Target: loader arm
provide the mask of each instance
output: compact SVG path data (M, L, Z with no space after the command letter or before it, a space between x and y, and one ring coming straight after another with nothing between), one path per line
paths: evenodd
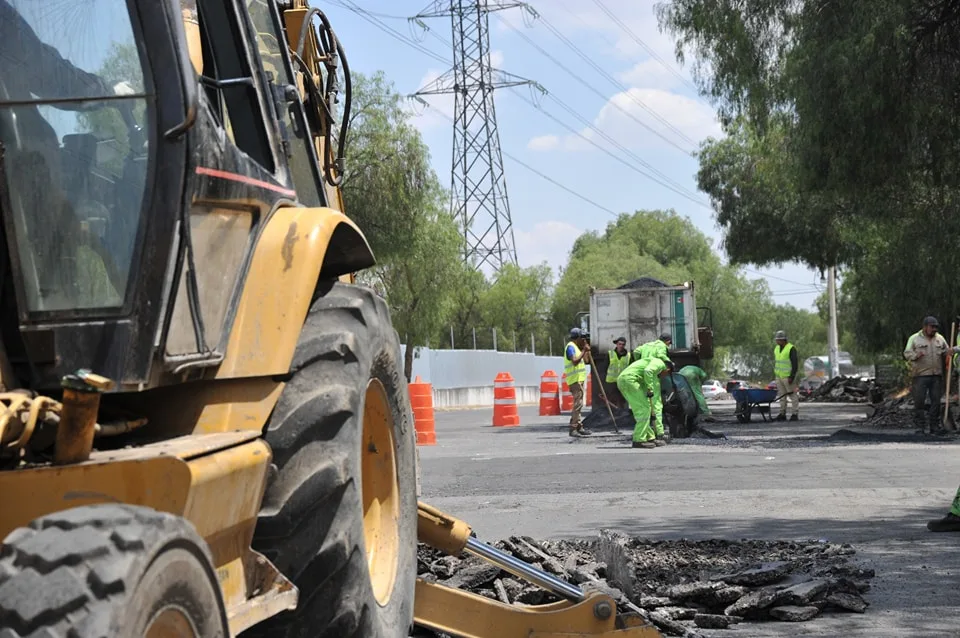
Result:
M617 614L617 602L611 596L597 592L587 592L536 568L476 539L467 523L421 502L418 506L418 537L421 542L453 556L468 553L479 557L521 578L549 590L565 599L551 604L535 606L509 605L467 592L417 578L414 615L416 623L435 630L467 638L587 638L661 638L660 632L637 613Z

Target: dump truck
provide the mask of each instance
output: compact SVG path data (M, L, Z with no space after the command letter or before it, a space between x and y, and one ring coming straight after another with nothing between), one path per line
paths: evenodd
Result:
M668 354L678 369L688 365L701 366L703 361L713 358L712 313L710 307L697 307L694 282L690 281L677 285L670 285L653 278L645 277L612 289L590 288L589 312L580 313L582 327L590 332L591 352L600 379L604 381L609 363L608 353L614 347L613 340L623 336L627 342L627 349L631 351L643 344L657 339L662 333L670 334L673 340ZM690 407L690 401L673 400L688 393L685 380L675 375L663 379L665 410L673 436L688 437L696 421L697 411ZM593 405L602 405L603 398L598 383L592 383L592 398Z
M414 427L398 341L385 301L353 277L376 262L367 239L344 211L340 189L352 92L345 51L325 13L299 0L89 0L64 8L30 0L0 0L0 484L0 636L98 638L268 636L399 638L415 623L468 637L588 635L631 638L660 635L641 616L619 611L611 596L566 584L477 540L466 523L418 502ZM543 608L513 607L416 579L417 539L452 553L472 553L553 590L563 600Z
M673 287L650 277L612 289L590 289L588 327L591 337L591 343L600 373L606 373L607 354L613 347L614 338L625 337L629 351L656 339L662 334L671 334L673 341L669 353L678 368L687 365L699 365L713 357L713 335L711 310L706 307L697 307L694 282L689 281Z

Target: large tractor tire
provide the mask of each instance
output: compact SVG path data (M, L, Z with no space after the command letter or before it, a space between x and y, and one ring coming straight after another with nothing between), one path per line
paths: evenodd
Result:
M311 306L297 348L287 383L264 434L272 448L277 472L269 482L253 545L299 587L299 606L249 630L251 635L322 638L405 638L412 623L416 565L416 447L407 384L401 369L399 342L384 301L368 288L336 283Z
M100 505L74 508L39 518L28 526L11 531L0 547L0 635L4 637L151 638L178 636L201 638L226 638L230 635L221 594L207 547L189 522L179 517L136 506Z

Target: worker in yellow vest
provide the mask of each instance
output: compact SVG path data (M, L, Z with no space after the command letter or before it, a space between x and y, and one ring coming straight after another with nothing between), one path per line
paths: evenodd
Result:
M608 353L609 362L605 378L607 399L613 405L617 407L623 407L625 401L617 386L617 380L622 371L626 369L630 362L630 353L626 347L626 338L621 336L614 340L615 348Z
M787 421L787 401L789 397L792 407L792 414L789 421L799 421L799 387L797 381L797 377L799 369L799 360L797 351L793 344L789 343L785 331L781 330L775 334L774 362L775 366L774 372L778 395L780 399L780 409L776 421Z
M573 404L569 429L569 436L574 437L586 436L593 433L584 427L581 418L581 413L584 403L584 388L586 381L586 364L590 362L590 355L589 344L579 328L573 328L570 332L570 340L567 344L564 351L564 372L566 376L566 382L573 399Z

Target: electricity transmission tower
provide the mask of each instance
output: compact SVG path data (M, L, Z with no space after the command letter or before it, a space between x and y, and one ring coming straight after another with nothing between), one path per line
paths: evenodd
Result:
M488 267L496 271L506 264L517 263L513 229L507 192L493 95L495 89L531 84L528 80L490 67L489 13L517 7L526 7L525 3L500 0L437 0L411 20L450 16L452 25L453 68L417 92L417 96L453 94L455 99L451 183L451 208L461 225L466 242L466 260L479 270Z

